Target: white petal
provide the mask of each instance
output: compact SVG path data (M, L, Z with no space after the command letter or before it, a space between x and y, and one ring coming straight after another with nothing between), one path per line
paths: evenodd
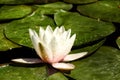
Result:
M31 40L33 40L33 36L35 39L35 41L39 42L39 38L37 34L34 30L30 29L29 28L29 33ZM34 41L32 41L32 42L33 42Z
M41 51L42 60L46 61L44 62L52 63L53 57L52 51L51 48L47 45L45 45L41 43L39 43L39 47Z
M53 32L52 28L49 26L47 26L45 33L50 36L47 37L52 36Z
M50 44L53 56L53 62L55 63L61 61L65 56L64 51L63 53L64 46L60 45L62 44L61 41L57 41L55 37L54 36L50 43L49 46Z
M12 59L11 61L18 63L29 64L34 64L41 63L41 60L37 58L19 58L17 59Z
M48 31L52 33L53 33L53 31L50 25L48 25L46 29Z
M34 35L31 40L32 40L33 46L35 50L38 55L38 57L39 55L41 59L43 59L41 51L41 47L40 49L39 44L40 42Z
M42 28L44 27L40 27L39 32L39 37L42 41L43 40L43 36L45 32L46 31Z
M65 40L66 41L67 38L69 33L66 31L60 36L64 43Z
M29 32L32 43L34 48L38 55L42 58L41 53L41 49L40 51L39 45L40 41L38 36L36 32L30 29L29 28Z
M50 43L51 40L53 36L52 31L51 32L50 28L47 27L47 28L43 36L43 42L46 44Z
M69 52L70 52L75 40L76 36L76 34L74 34L71 38L66 41L63 46L63 51L65 55L69 54Z
M61 26L59 30L62 34L65 30L64 26Z
M71 47L73 46L76 36L76 34L75 34L67 41L68 43L68 44L72 45L68 47L72 48Z
M63 61L71 61L84 57L86 55L87 55L88 52L82 52L80 53L70 54L65 57L64 57Z
M31 39L34 34L32 29L29 29L29 34Z
M74 34L67 42L67 46L68 44L67 48L71 50L72 47L74 43L76 36L76 34Z
M54 36L51 41L50 43L53 54L53 62L55 62L55 63L60 61L70 52L74 42L76 35L73 35L69 40L68 38L70 35L71 31L70 28L67 32L66 30L64 33L63 32L61 36ZM67 39L67 40L66 41L66 39Z
M59 29L60 28L56 27L53 33L54 35L58 35L59 33Z
M71 70L75 68L76 67L72 64L68 63L53 63L52 66L57 69L62 70Z
M39 38L37 34L34 30L30 29L29 30L29 34L31 39L33 35L34 36L38 38Z
M69 39L71 35L71 29L70 29L66 32L68 32L67 39Z

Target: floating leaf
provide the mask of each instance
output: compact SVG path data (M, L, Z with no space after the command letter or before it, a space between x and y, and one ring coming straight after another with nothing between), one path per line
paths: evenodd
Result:
M32 8L29 6L23 5L19 5L17 6L4 6L0 8L0 20L4 20L15 19L24 17L32 12Z
M16 0L0 0L0 4L23 4L36 3L37 4L44 3L55 2L59 0L18 0L20 1Z
M76 80L94 80L92 79L101 80L115 80L119 79L120 73L119 74L120 66L119 68L120 64L119 65L120 61L119 59L120 55L120 51L112 47L102 46L104 47L101 47L98 51L84 59L71 62L77 67L73 70L72 70L70 74L66 74L67 76L72 78ZM47 80L55 80L56 78L60 80L68 80L64 75L60 73L56 73L48 77L46 75L46 70L44 66L28 67L22 66L24 67L20 66L22 67L14 66L8 66L4 67L1 67L0 70L1 74L0 72L0 79L3 80L13 80L11 79L22 80L20 79L25 80L27 79L32 80L45 80L47 77Z
M9 23L5 25L5 33L8 39L9 39L15 42L15 43L19 43L18 44L30 47L32 47L32 45L29 35L29 31L28 30L29 28L33 29L37 31L39 30L39 26L47 27L45 26L49 25L54 26L54 22L51 18L44 15L40 14L36 12L34 12L34 13L22 19L16 20Z
M120 50L120 37L118 37L116 41L117 44Z
M104 40L100 40L100 41L93 44L90 44L84 47L77 47L77 49L72 50L71 53L86 52L84 51L88 52L88 55L94 52L99 48L102 46L106 39L102 39Z
M57 80L55 79L62 80L69 80L61 73L56 73L52 75L47 78L46 80Z
M92 55L82 60L79 60L72 63L77 67L73 70L72 70L70 75L68 75L72 77L76 80L119 80L120 78L120 51L118 49L111 47L103 46Z
M45 80L46 78L46 68L44 66L34 67L25 67L11 66L8 66L4 67L0 67L0 80Z
M77 8L80 13L87 16L94 18L108 21L112 22L116 22L120 23L120 16L119 18L120 14L120 1L118 0L115 1L111 0L108 1L108 0L105 1L105 0L101 1L99 1L95 3L83 5L78 6L78 8Z
M56 2L54 3L47 4L41 5L35 5L38 7L38 11L42 14L53 14L62 9L65 10L70 10L72 8L72 4L68 4L61 2Z
M6 38L4 34L2 24L0 26L0 51L4 51L14 48L21 47L18 45L13 43L7 39Z
M100 21L97 21L97 20L82 16L78 13L71 12L67 12L62 10L58 12L57 12L54 17L55 21L58 26L64 25L65 28L73 30L72 31L72 33L76 33L77 37L75 42L75 46L83 45L84 44L100 39L109 35L115 31L115 28L112 23Z
M72 4L67 4L63 2L54 2L56 3L52 3L41 5L36 5L40 7L46 8L59 9L70 10L72 8Z
M66 2L74 4L83 4L90 3L98 1L99 0L64 0L64 2Z

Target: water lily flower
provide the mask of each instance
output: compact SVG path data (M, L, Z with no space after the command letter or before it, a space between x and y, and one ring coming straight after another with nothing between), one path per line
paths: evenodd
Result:
M69 54L74 43L76 36L76 34L73 34L71 37L71 29L67 30L65 30L64 26L58 27L57 26L53 32L53 29L50 27L52 26L47 26L46 30L43 29L43 27L40 27L39 32L39 36L34 30L30 29L29 30L30 37L34 48L39 57L46 63L47 63L51 64L54 68L62 70L71 70L75 68L74 64L68 63L67 62L75 60L80 58L86 55L87 53L88 52L83 52L79 53ZM23 61L26 62L26 61L22 59ZM19 59L18 61L20 61Z

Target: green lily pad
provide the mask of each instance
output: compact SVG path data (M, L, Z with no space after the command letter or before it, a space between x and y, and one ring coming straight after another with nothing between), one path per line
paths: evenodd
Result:
M59 0L18 0L20 1L16 0L0 0L0 4L24 4L35 3L39 4L40 2L41 4L44 3L55 2Z
M0 73L1 71L0 76L0 80L57 80L55 79L62 80L68 80L63 74L59 72L51 75L49 76L47 76L46 69L46 67L44 66L28 67L23 66L19 67L21 66L6 66L2 67L1 65L0 69Z
M119 80L120 76L120 66L119 68L120 64L119 65L120 61L120 50L119 50L115 48L106 46L103 46L93 54L81 60L82 59L75 61L71 62L76 66L76 68L72 70L70 74L64 74L74 79L75 80L95 80L93 79L98 80ZM57 80L55 79L64 80L68 80L63 74L59 73L52 74L52 75L48 77L46 76L47 72L46 74L46 69L44 65L31 67L29 66L30 67L20 66L14 66L8 65L10 66L2 67L1 65L0 70L0 79L3 80L11 80L15 79L16 80L29 80L27 79L32 80Z
M63 74L59 72L60 73L55 73L49 76L45 76L47 75L46 70L46 68L44 64L34 65L36 66L32 65L29 66L20 64L19 65L13 64L11 65L5 66L1 66L0 69L0 73L1 71L0 75L0 79L2 80L13 80L11 79L17 80L21 80L19 79L26 80L57 80L55 79L64 80L68 80L68 78L63 75ZM90 46L89 46L86 48L84 48L85 52L87 49L90 53L92 50L92 52L96 50L98 48L103 44L104 40L103 40L98 43L94 45ZM77 51L73 51L72 53L75 52L79 52L82 50L75 50ZM8 78L9 76L9 79Z
M37 31L39 30L39 26L47 27L45 26L49 25L54 26L54 22L52 18L46 16L38 13L39 12L32 12L34 13L22 19L16 20L9 23L5 25L5 33L7 38L18 44L23 45L28 47L32 47L31 41L29 35L29 31L28 30L29 28L33 29Z
M34 1L32 0L18 0L20 1L16 0L0 0L0 4L19 4L32 3Z
M13 48L17 48L21 46L18 45L13 43L7 39L5 37L3 31L3 27L1 26L2 24L0 26L0 51L5 51Z
M46 70L45 66L35 67L25 67L11 66L8 66L4 67L0 67L0 80L45 80L46 78Z
M67 4L63 2L54 2L56 3L51 3L42 5L38 5L36 6L46 8L59 9L70 10L72 8L72 4Z
M72 55L73 53L84 52L88 52L88 55L92 54L94 52L99 48L102 46L106 39L104 39L100 40L100 41L93 44L90 44L84 47L78 47L78 48L71 51Z
M32 8L29 6L23 5L20 5L16 6L4 6L0 8L0 20L5 20L14 19L21 18L26 16L32 12Z
M115 1L111 0L107 1L109 0L104 1L104 0L103 1L99 1L95 3L83 5L78 6L77 10L82 14L90 17L103 20L112 22L116 22L120 23L120 16L119 18L120 14L120 1L118 0Z
M61 2L54 2L56 3L52 3L41 5L35 5L38 7L38 11L42 14L53 14L60 10L61 9L66 10L70 10L72 8L72 4L68 4Z
M99 0L64 0L64 2L66 2L74 4L83 4L90 3L98 1Z
M52 75L47 78L46 80L57 80L55 79L62 80L69 80L61 73L56 73Z
M110 23L99 21L82 16L77 13L66 12L62 10L56 13L55 14L55 21L58 26L64 25L67 29L71 28L73 33L76 33L77 34L77 38L75 44L75 46L79 46L83 44L84 44L100 39L109 35L115 30L114 26ZM31 28L37 30L39 30L39 26L42 26L47 27L45 26L50 25L54 27L54 23L53 19L42 14L38 13L39 11L35 13L34 13L29 16L25 18L20 20L16 20L11 22L7 24L6 23L5 33L8 39L9 39L19 44L30 47L32 46L31 41L29 37L29 34L28 29ZM104 28L104 32L103 30Z
M116 41L117 44L120 49L120 37L118 37Z
M76 65L76 68L73 70L72 70L70 75L68 75L72 77L76 80L119 80L120 78L120 50L117 49L112 47L103 46L92 55L84 59L73 62L74 65Z
M72 33L76 33L77 37L76 36L75 46L78 46L89 43L90 42L100 39L109 35L115 31L115 28L112 23L100 21L97 21L97 20L82 16L78 13L71 12L67 12L62 10L58 12L57 12L54 17L55 21L58 26L64 25L66 29L71 29L72 31Z

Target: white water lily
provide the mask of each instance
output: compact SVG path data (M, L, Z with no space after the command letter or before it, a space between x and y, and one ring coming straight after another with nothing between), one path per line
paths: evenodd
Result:
M60 28L58 27L57 26L53 32L52 28L49 26L48 25L45 31L41 26L39 30L39 36L34 30L30 29L29 30L30 37L31 39L33 44L33 48L34 47L36 52L39 56L45 63L49 63L50 64L55 68L57 69L68 70L74 69L75 67L74 65L70 63L65 63L68 61L72 61L80 58L86 55L87 53L88 52L84 52L73 54L69 54L74 43L76 36L76 34L73 34L71 37L71 29L70 29L66 31L64 27L62 25Z

